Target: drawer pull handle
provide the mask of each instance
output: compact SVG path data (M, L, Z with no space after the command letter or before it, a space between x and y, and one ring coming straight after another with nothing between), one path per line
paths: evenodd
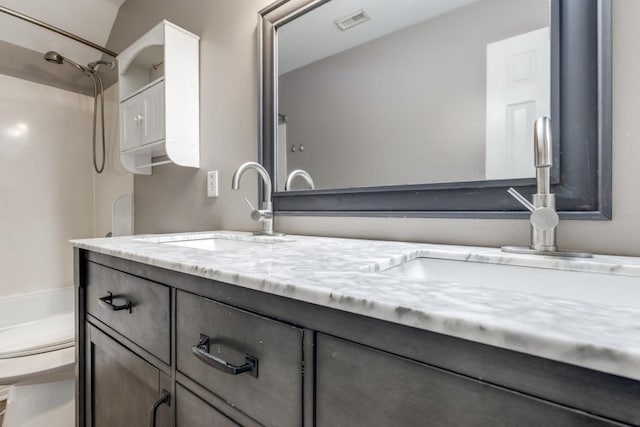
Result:
M163 389L160 397L152 406L150 412L151 412L150 416L150 420L149 427L156 427L156 421L157 411L159 407L163 404L170 406L170 393Z
M198 344L193 346L192 349L193 354L200 360L214 368L228 374L235 375L246 373L254 377L258 378L258 359L245 353L245 363L241 365L235 365L213 355L209 351L209 337L201 334L200 339Z
M129 300L122 298L118 298L118 300L124 300L124 303L118 303L118 301L114 301L114 297L112 292L108 292L108 295L103 297L99 298L101 307L109 308L114 311L127 310L131 313L132 304Z

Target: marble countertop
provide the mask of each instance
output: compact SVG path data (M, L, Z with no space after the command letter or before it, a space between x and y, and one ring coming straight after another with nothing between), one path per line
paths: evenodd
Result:
M605 286L608 275L628 277L632 287L639 286L636 295L640 295L640 258L605 256L572 260L560 258L501 253L500 249L304 236L285 236L281 238L253 237L250 233L219 231L209 232L73 240L73 244L80 248L303 301L405 325L500 347L640 380L640 303L608 305L522 292L500 290L474 284L448 281L410 279L381 272L386 269L416 258L423 257L585 272L602 274L604 292L616 292ZM215 251L162 244L166 242L208 238L257 241L267 243L244 248Z

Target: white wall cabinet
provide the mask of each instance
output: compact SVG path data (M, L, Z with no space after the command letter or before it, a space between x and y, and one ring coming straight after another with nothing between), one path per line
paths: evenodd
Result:
M188 167L199 167L199 37L167 21L162 21L118 56L120 101L120 119L121 159L124 166L130 171L137 174L151 174L152 167L170 163Z
M120 107L121 117L121 147L124 152L149 144L159 142L163 142L165 138L165 98L164 100L165 87L164 80L156 83L142 92L122 102Z

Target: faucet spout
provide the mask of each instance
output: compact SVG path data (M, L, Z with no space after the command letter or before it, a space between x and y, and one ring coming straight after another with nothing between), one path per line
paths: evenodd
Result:
M256 162L246 162L239 167L234 173L232 179L232 190L239 190L241 177L249 169L254 169L262 178L264 185L264 199L262 209L254 209L248 200L247 201L252 210L251 214L251 218L256 221L261 222L263 226L262 232L253 234L273 236L283 235L274 231L274 226L272 200L272 183L269 174L263 166Z
M535 121L534 128L534 164L536 171L537 194L542 194L546 195L550 194L550 169L553 164L552 141L550 119L547 117L540 117Z
M234 173L232 179L232 190L239 190L240 186L240 180L242 176L248 169L252 169L256 170L261 177L264 183L264 192L265 202L271 203L272 191L272 185L270 177L267 171L263 166L256 162L246 162L239 167Z

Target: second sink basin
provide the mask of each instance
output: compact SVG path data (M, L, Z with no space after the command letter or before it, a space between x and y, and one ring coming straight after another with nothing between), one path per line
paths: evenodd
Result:
M400 276L415 280L430 280L482 286L487 288L528 293L597 304L624 306L640 308L640 277L540 268L432 258L424 258L415 259L384 271L384 273Z

